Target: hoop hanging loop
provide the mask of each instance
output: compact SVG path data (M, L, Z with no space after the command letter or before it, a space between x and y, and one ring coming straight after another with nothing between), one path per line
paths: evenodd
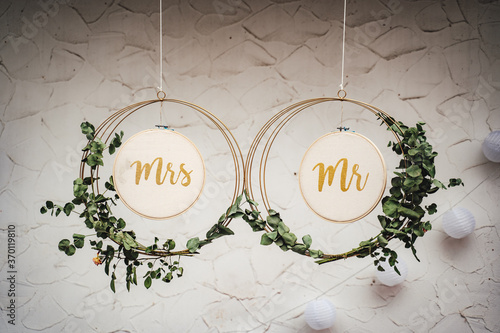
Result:
M160 101L163 101L166 97L166 93L162 90L161 90L157 92L157 96Z
M337 92L337 94L338 98L342 100L346 98L347 94L347 93L343 88L341 89Z

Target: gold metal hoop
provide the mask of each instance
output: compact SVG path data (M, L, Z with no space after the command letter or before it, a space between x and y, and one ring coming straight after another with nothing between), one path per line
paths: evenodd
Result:
M201 114L212 122L222 134L227 143L231 153L234 165L235 177L236 177L231 205L235 202L238 195L242 192L244 184L242 174L244 171L244 159L240 148L235 138L227 126L216 116L207 110L197 105L185 101L173 99L161 99L159 94L163 91L158 92L158 100L148 100L130 105L119 110L103 121L95 130L95 136L100 138L106 145L110 139L124 120L125 120L131 115L147 106L157 103L173 103L183 105ZM84 179L86 172L90 169L90 177L99 178L99 165L94 171L86 166L85 162L81 162L79 174L80 178ZM99 195L99 181L97 181L91 186L95 186L95 193ZM85 151L82 156L82 161L89 155L90 151ZM232 219L228 218L222 224L227 227Z
M338 98L318 98L306 100L296 103L280 111L269 120L260 130L250 146L245 165L245 178L244 176L245 189L249 196L254 200L254 193L252 185L252 172L253 166L257 152L266 134L269 130L271 133L265 142L259 162L259 187L260 195L267 213L271 209L267 192L266 183L266 179L267 161L273 144L277 136L287 123L297 115L303 111L315 105L327 102L334 102L338 101L351 103L360 106L374 114L377 118L382 120L393 134L401 149L403 151L401 141L398 133L389 125L393 123L402 134L402 130L390 115L384 111L372 105L359 101L340 97ZM403 156L406 164L406 157L403 152ZM267 226L265 230L270 231ZM338 93L340 96L342 90Z

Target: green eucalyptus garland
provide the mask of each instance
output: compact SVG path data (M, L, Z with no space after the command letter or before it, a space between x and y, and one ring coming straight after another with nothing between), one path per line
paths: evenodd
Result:
M378 219L382 228L377 235L359 243L359 246L347 252L339 254L326 254L321 250L311 250L312 240L309 234L302 237L302 242L299 242L297 237L284 222L277 211L270 209L265 220L257 209L257 203L247 195L247 200L250 204L252 209L246 209L243 218L250 226L253 231L265 231L261 238L261 245L275 244L285 251L291 250L297 253L317 259L315 263L322 264L352 257L362 258L370 256L374 259L374 264L380 271L384 270L380 263L386 260L399 273L396 266L398 253L388 245L391 240L398 240L404 243L405 247L411 249L416 259L420 261L416 254L415 242L419 237L423 237L427 231L432 230L432 223L425 218L426 212L430 215L437 213L437 206L434 202L424 207L423 199L439 190L460 185L464 185L461 179L451 179L446 187L442 182L435 178L436 172L434 160L438 154L428 142L423 127L424 123L420 122L414 127L409 127L389 117L385 117L386 124L401 137L401 142L389 142L388 146L398 155L403 156L392 180L389 195L383 198L382 205L384 215L379 215Z
M437 212L437 205L433 203L423 207L423 199L439 190L465 184L458 178L452 178L447 186L435 178L436 173L434 160L437 154L428 142L421 121L411 128L388 117L389 125L401 138L401 142L389 142L389 147L402 158L392 181L389 195L383 198L382 205L384 215L379 215L378 219L382 228L378 234L360 243L358 247L342 254L327 254L319 249L311 249L312 239L310 235L303 236L300 243L297 237L284 222L277 211L270 209L265 220L257 209L257 204L245 190L221 216L206 234L204 240L197 237L189 239L184 250L174 251L176 244L173 239L166 239L162 244L156 236L153 244L146 246L139 243L133 230L126 230L126 221L113 215L111 207L116 205L119 197L115 192L112 176L105 184L106 192L99 194L95 183L100 179L95 176L97 167L104 165L103 158L105 150L111 156L122 143L123 132L117 133L107 147L95 134L95 127L87 122L81 123L81 131L90 142L82 150L86 153L82 162L91 168L91 177L77 178L73 183L74 199L62 206L49 201L39 210L43 214L50 211L52 215L58 216L62 213L68 216L75 212L83 220L86 227L95 231L93 235L73 234L73 240L64 239L59 242L58 249L70 256L83 247L87 238L93 250L97 250L97 256L93 260L96 265L104 264L104 272L111 277L110 287L115 293L116 269L121 262L126 266L126 286L128 291L132 285L138 285L137 268L146 264L147 270L143 276L145 288L150 288L153 280L160 279L168 284L175 276L181 277L184 271L180 264L180 257L198 255L199 249L221 237L234 234L228 226L231 219L241 217L256 232L264 231L261 237L261 245L275 244L284 251L291 250L296 253L314 258L318 264L322 264L352 257L362 258L371 256L379 270L384 270L380 263L386 260L399 273L396 266L398 253L389 246L390 241L396 239L404 243L406 248L410 248L418 261L415 245L416 240L432 228L432 224L425 218L426 212L431 215ZM249 204L249 209L242 209L244 203ZM81 212L76 211L77 206L83 208Z
M173 239L167 239L161 243L156 236L153 244L146 246L139 243L133 230L126 230L126 222L112 213L111 207L116 205L120 197L115 192L112 176L105 184L106 191L102 194L98 193L96 172L97 166L104 166L103 157L106 149L111 156L121 144L124 132L116 133L108 146L95 136L95 128L91 123L83 122L80 129L89 141L83 149L84 155L82 162L91 168L91 176L83 178L77 178L73 183L73 199L62 206L47 200L40 210L43 215L50 211L52 215L58 216L62 213L68 216L75 212L83 221L86 227L94 231L93 235L73 234L72 240L64 239L59 242L58 248L69 256L75 255L76 250L84 247L85 239L89 239L92 249L97 251L97 255L93 260L96 265L104 264L104 272L111 277L110 288L115 292L116 269L122 262L126 267L126 286L128 291L132 285L138 285L137 268L146 263L148 269L143 277L145 287L149 288L154 280L160 279L164 282L170 282L175 276L182 277L184 270L180 265L180 257L197 255L200 248L211 243L216 239L225 236L234 234L228 225L232 218L239 217L245 214L240 207L242 199L241 194L236 200L208 231L203 239L196 237L189 239L184 250L175 251L176 244ZM76 211L77 207L82 207L81 213Z

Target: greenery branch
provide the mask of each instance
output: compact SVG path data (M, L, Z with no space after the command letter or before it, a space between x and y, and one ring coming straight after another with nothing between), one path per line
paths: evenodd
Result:
M103 158L106 150L111 156L122 143L123 132L115 133L108 146L104 143L96 135L94 126L88 122L82 122L81 131L90 142L83 148L84 156L82 160L83 166L90 167L90 177L83 177L83 171L80 177L73 181L73 199L63 205L58 205L49 200L41 207L40 212L44 214L49 212L53 215L58 216L62 213L67 216L77 214L87 228L95 231L90 235L74 233L71 240L62 238L57 247L68 256L74 255L76 250L84 247L85 239L89 239L89 243L92 249L97 251L97 255L93 260L96 265L103 264L105 273L111 277L110 287L115 293L116 269L122 262L126 267L126 273L125 277L127 290L133 285L137 285L137 268L145 263L148 269L144 276L144 286L149 289L153 280L160 279L164 282L170 282L175 276L181 277L185 271L180 265L180 258L198 254L199 249L211 243L221 237L235 234L228 226L231 219L239 217L245 214L241 207L242 201L242 194L235 201L209 230L203 239L196 237L189 239L184 250L175 250L176 244L173 239L166 239L162 244L156 236L152 245L146 246L138 242L135 232L131 230L126 230L126 221L113 215L111 207L116 205L120 197L116 194L112 176L105 183L106 192L98 193L96 183L100 180L96 176L98 167L104 165ZM77 206L82 208L81 213L75 210ZM107 196L107 193L115 193Z
M398 240L404 244L406 248L410 248L415 257L419 261L415 244L417 239L424 236L426 232L432 229L432 223L425 218L427 212L430 215L437 213L437 206L434 202L424 207L423 199L439 190L460 185L464 185L461 179L452 178L447 186L435 178L436 172L434 160L438 154L428 142L423 128L425 124L421 122L417 123L415 127L409 127L383 114L378 114L385 124L397 134L401 141L389 142L388 146L398 155L403 156L394 173L395 177L391 179L391 187L387 196L382 199L382 206L384 215L379 215L378 220L382 229L377 235L367 240L360 242L358 247L341 254L326 254L319 250L314 250L310 248L312 241L310 235L302 236L302 243L297 241L297 237L284 222L275 210L270 209L265 220L261 217L261 213L257 209L257 203L245 193L247 201L252 208L246 210L243 219L249 224L253 231L265 231L261 238L261 245L275 244L285 251L291 250L297 253L317 259L316 263L323 264L351 257L365 258L370 255L374 260L374 264L379 270L384 271L381 262L387 261L399 273L396 266L398 253L389 246L390 240Z

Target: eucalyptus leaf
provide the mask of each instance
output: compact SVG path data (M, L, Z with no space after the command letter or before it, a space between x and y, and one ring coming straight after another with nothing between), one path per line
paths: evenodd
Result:
M144 287L145 285L146 289L149 289L150 288L152 284L152 280L150 276L149 276L145 279L144 283Z
M88 187L88 185L83 184L83 180L79 178L75 180L73 184L73 193L75 197L80 197L87 191Z
M187 245L186 245L190 253L193 253L197 251L200 245L200 239L197 237L196 237L188 240Z
M302 240L304 244L307 247L305 248L309 248L310 247L312 243L312 239L310 235L306 235L302 237Z
M268 237L272 240L275 241L277 240L279 236L277 231L276 230L268 233L267 232Z
M428 172L430 177L434 177L436 172L435 169L435 165L431 162L427 160L423 165L422 165L424 169Z
M124 246L123 253L125 255L126 259L131 260L136 260L138 258L139 254L138 252L133 250L134 249L128 249L130 250L125 249L125 247Z
M125 228L126 224L126 222L121 218L120 217L117 221L117 227L118 229L122 229Z
M137 242L135 240L128 232L124 232L123 235L123 243L125 247L128 251L129 250L138 246ZM126 245L128 245L128 249Z
M278 227L278 223L281 222L281 217L280 219L279 215L269 215L267 218L267 222L271 228L276 229Z
M380 234L377 238L378 241L381 247L386 247L388 244L388 242L386 238L381 235Z
M95 129L93 125L88 122L82 122L80 126L81 128L82 133L86 135L86 137L88 140L92 140L94 137Z
M290 228L285 225L281 220L278 224L278 226L277 230L280 235L282 235L282 236L290 231Z
M297 244L292 247L292 251L301 254L305 254L307 250L307 247L305 245L301 244Z
M434 203L433 203L430 205L425 207L430 215L435 214L437 211L437 205Z
M88 155L87 158L86 162L89 166L94 167L98 165L103 166L104 164L102 158L103 157L102 155L98 153L93 153L95 154Z
M218 221L218 223L221 223L225 221L226 219L226 213L225 213L221 215Z
M420 228L418 226L412 230L414 234L418 236L419 237L425 236L424 235L424 231Z
M63 210L67 217L68 216L69 216L74 209L75 207L76 206L72 203L66 203L63 209Z
M400 203L397 201L392 199L386 200L388 201L383 202L383 211L386 215L390 217L394 217L395 213L397 213Z
M235 204L231 205L226 214L228 216L237 212L239 207L237 203L233 203Z
M449 180L449 184L448 187L453 187L461 185L464 186L464 185L463 181L459 178L453 178Z
M434 178L433 183L437 188L443 189L446 189L446 187L443 183L436 179L435 180Z
M421 151L415 148L413 148L409 150L408 153L410 156L414 156L418 154Z
M170 251L174 249L176 245L175 241L173 239L169 239L165 242L164 247L165 247Z
M90 151L94 153L97 153L101 155L106 146L99 138L95 138L90 144Z
M268 233L264 233L263 235L262 233L260 244L263 245L268 245L272 244L274 240L270 237L269 237Z
M220 235L234 235L234 232L229 228L221 224L218 225L218 230Z
M317 250L309 249L308 251L310 256L313 258L319 258L323 256L323 252L321 250Z
M280 246L279 246L281 250L285 252L289 250L291 247L290 245L284 244Z
M76 251L76 249L74 245L70 245L64 250L66 251L64 251L66 255L70 256L74 255L74 254Z
M251 198L247 198L247 202L252 205L256 207L258 206L258 203L252 199Z
M432 230L432 224L429 222L425 222L424 224L424 228L427 232L428 231Z
M64 239L59 242L58 247L60 251L64 251L69 247L70 243L71 242L67 239Z
M384 229L387 225L388 222L390 222L390 219L388 219L384 216L382 215L378 215L377 217L380 223L382 228Z
M282 235L283 239L287 245L292 246L294 246L297 240L297 238L295 234L291 233L286 233Z
M398 207L398 212L402 215L411 219L419 219L420 217L420 215L418 213L411 209L401 206Z
M237 211L233 213L228 215L228 219L229 218L233 219L243 217L241 216L245 215L243 211L242 210L238 208L238 210Z
M373 246L371 245L373 245L372 240L365 240L367 241L363 241L359 243L359 247Z
M115 279L112 279L110 282L110 288L114 293L116 292L115 287Z
M87 210L89 214L89 215L93 215L97 214L97 211L98 209L96 204L92 202L87 205Z
M391 184L393 188L400 188L402 185L403 181L401 177L401 176L399 177L395 177L391 179Z
M238 196L235 201L235 205L238 207L239 207L243 198L243 194L242 194Z
M385 230L390 233L396 234L397 235L401 235L405 236L407 234L404 232L396 229L390 228L386 228Z
M80 234L73 234L74 244L76 248L82 248L84 246L84 242L85 236Z

